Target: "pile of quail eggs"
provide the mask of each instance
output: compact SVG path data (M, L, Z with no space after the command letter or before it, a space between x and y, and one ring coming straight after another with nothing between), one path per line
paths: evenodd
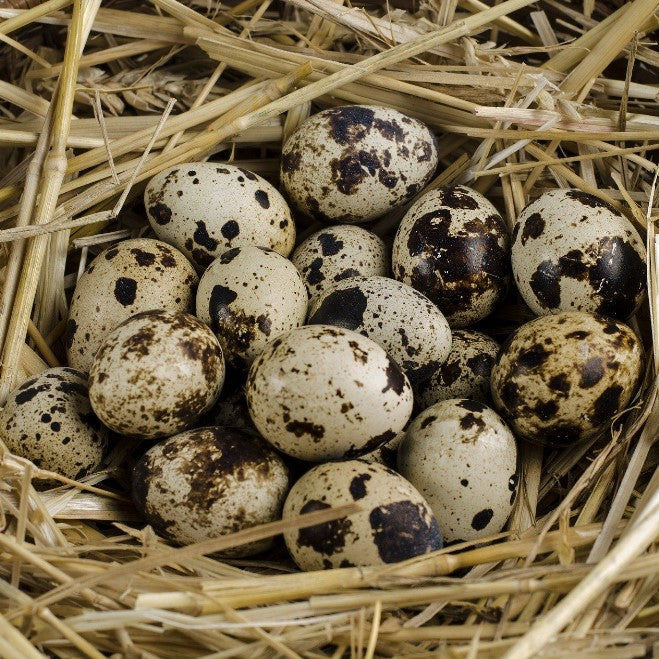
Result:
M18 386L3 410L3 437L10 449L43 468L77 479L98 468L118 435L133 439L141 454L132 471L133 500L147 522L172 543L192 543L276 520L357 501L359 513L284 534L292 560L303 570L396 562L441 548L443 544L491 536L504 528L516 498L519 440L567 448L606 432L635 394L641 375L642 347L627 321L644 301L646 250L635 228L625 217L594 196L573 189L553 189L532 200L509 231L497 208L480 193L463 185L426 188L439 163L435 137L425 125L394 110L369 106L333 107L312 116L283 145L280 191L253 171L216 162L181 164L151 179L143 197L153 237L124 240L99 253L79 279L71 301L66 336L68 367L50 369ZM503 346L473 327L492 313L513 285L536 317L513 332ZM362 226L403 205L409 206L390 245ZM235 547L228 556L248 556L268 549L269 541ZM315 220L322 230L295 237Z

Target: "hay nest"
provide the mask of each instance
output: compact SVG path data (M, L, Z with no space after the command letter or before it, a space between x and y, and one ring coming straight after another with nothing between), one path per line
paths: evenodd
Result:
M645 340L648 373L633 406L607 436L572 450L546 451L523 445L519 498L505 533L390 566L299 574L281 551L261 560L222 561L215 551L346 513L338 510L256 528L183 548L171 547L140 522L127 497L124 463L131 447L118 442L103 470L74 483L3 451L1 466L0 654L8 658L61 657L401 656L494 657L570 656L649 657L659 638L658 555L651 549L659 533L659 480L657 469L659 332L655 193L659 139L657 0L504 1L488 5L480 0L364 0L246 0L234 5L208 0L109 0L3 0L0 4L0 229L2 277L0 399L21 380L63 361L62 337L69 292L97 247L147 230L139 201L146 179L172 164L209 158L237 162L277 182L280 143L315 109L349 102L390 106L421 119L438 132L441 167L433 184L468 183L494 201L510 225L527 202L548 188L569 186L593 193L624 213L647 236L649 302L631 322ZM512 300L489 320L488 330L503 336L526 319L526 311ZM392 234L401 213L391 213L372 227L382 235ZM59 487L42 488L46 479L58 479Z

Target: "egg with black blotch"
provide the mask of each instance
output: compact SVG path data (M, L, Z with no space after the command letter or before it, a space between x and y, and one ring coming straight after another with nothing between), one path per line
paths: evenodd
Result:
M12 453L30 460L39 468L57 473L68 478L78 479L98 469L103 459L108 440L107 431L92 410L89 399L86 373L65 366L47 369L24 382L9 394L0 418L3 430L2 439Z
M410 200L429 180L437 166L438 156L435 137L428 127L419 121L392 109L366 105L351 105L329 108L311 116L288 138L282 149L281 168L281 181L287 196L301 213L315 220L330 223L359 223L374 219Z
M95 355L105 337L121 323L137 313L154 309L161 309L172 312L191 311L194 303L194 291L198 281L196 272L185 256L173 247L158 240L140 238L123 241L104 250L95 258L78 280L72 297L66 329L66 345L68 362L71 367L88 372Z
M515 501L517 478L517 446L512 432L495 411L478 401L460 398L441 401L425 410L412 421L398 450L398 469L419 491L431 506L447 542L466 541L493 534L502 530L512 510Z
M575 189L557 189L545 192L524 209L514 226L512 249L512 270L517 287L527 305L538 315L568 311L594 312L623 319L629 318L638 308L644 299L646 282L646 253L645 246L636 229L626 217L594 195Z
M616 415L629 405L641 376L643 353L640 342L632 330L620 321L599 315L581 312L564 312L559 314L542 316L523 325L513 333L504 346L492 370L491 387L495 406L510 423L517 436L554 447L569 446L596 436L608 428Z
M163 441L150 448L134 467L132 478L132 495L137 508L158 533L178 544L185 545L216 538L279 519L289 484L288 470L282 459L262 441L239 430L221 427L205 427L186 431ZM229 548L218 552L225 556L238 557L253 555L270 547L273 541L269 538Z
M225 378L225 365L221 347L213 332L194 316L184 313L173 313L157 310L135 315L123 323L106 338L93 361L89 377L89 394L93 409L106 426L120 434L137 438L150 439L167 436L189 428L203 413L210 409L219 396Z
M441 311L430 300L414 289L396 280L379 276L362 277L358 276L339 282L313 298L309 308L308 324L324 324L340 326L363 334L382 346L404 371L412 384L421 382L432 374L448 357L451 347L451 330Z
M298 567L306 571L357 566L373 566L399 562L442 548L442 537L439 526L428 504L417 490L398 473L381 465L358 459L318 465L305 474L293 485L284 505L283 520L355 502L362 508L359 512L336 520L285 532L284 537L288 550Z
M459 185L430 190L413 204L402 219L395 235L392 253L392 268L394 277L418 290L435 303L444 314L452 328L464 328L488 316L507 291L510 272L510 240L504 223L496 208L482 195L469 187Z
M290 258L302 276L310 296L318 294L339 281L355 276L388 275L390 267L390 258L388 248L379 236L361 227L352 225L337 225L328 227L309 236L295 249Z
M327 325L308 325L289 331L271 342L253 363L248 375L246 389L248 406L251 418L261 435L279 450L295 458L316 462L357 457L373 450L395 437L405 426L412 412L413 396L409 380L397 364L377 343L351 330Z
M498 342L483 333L472 330L453 330L452 335L452 343L451 350L447 358L432 374L428 379L418 385L415 391L415 400L422 410L442 400L453 398L466 398L478 400L487 404L491 401L490 386L491 371L501 347Z
M286 201L274 186L257 174L241 167L213 162L180 164L161 171L148 182L144 195L145 207L150 224L158 238L176 247L189 258L199 271L205 270L213 260L229 249L247 245L268 247L287 257L293 249L296 234L295 225Z
M280 334L303 324L306 316L308 296L300 274L291 262L279 254L269 249L251 246L246 246L229 250L216 259L202 276L197 292L196 302L197 316L211 327L220 340L227 361L234 364L250 364L266 345Z

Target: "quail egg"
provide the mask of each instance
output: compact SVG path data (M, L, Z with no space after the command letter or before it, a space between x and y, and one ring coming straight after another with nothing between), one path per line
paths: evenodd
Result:
M615 319L582 312L565 312L533 319L516 330L503 348L492 370L491 385L494 404L509 422L517 435L532 441L559 447L567 446L592 437L607 429L615 415L626 407L634 394L642 369L642 351L639 341L630 328Z
M451 333L448 323L439 309L421 293L398 281L386 277L372 276L368 277L355 277L339 282L314 298L310 306L308 323L334 325L356 331L370 338L383 347L405 372L413 385L429 377L446 359L451 347Z
M486 403L490 402L490 374L500 349L499 343L482 333L471 330L453 330L452 335L452 347L447 359L436 369L428 379L418 385L415 400L424 409L437 402L451 398L469 398Z
M389 272L389 254L383 240L373 233L363 228L352 225L336 225L312 234L297 247L291 256L291 260L301 274L310 296L320 293L337 282L358 275L377 275L386 276Z
M428 181L436 168L438 160L435 138L426 125L395 110L377 106L353 105L330 108L311 116L287 139L282 151L281 180L287 195L300 211L313 219L327 222L358 223L373 219L411 199Z
M304 284L297 270L291 262L272 250L251 246L230 249L216 259L201 278L196 297L197 316L211 327L218 336L227 360L232 363L251 362L263 349L267 343L282 333L303 324L306 316L308 297Z
M162 309L173 312L191 310L194 302L194 288L198 282L197 275L188 260L177 250L165 243L150 239L131 239L119 243L100 253L88 267L78 281L72 299L66 330L66 341L69 366L87 372L90 367L95 354L105 337L123 321L140 312L155 309Z
M399 470L420 492L431 506L447 542L465 541L499 532L503 527L513 507L516 491L517 447L512 432L496 413L479 401L467 399L448 399L431 406L413 420L399 448L398 459Z
M171 435L190 427L218 398L225 376L225 365L220 344L207 326L189 314L152 311L138 314L124 322L107 337L96 355L90 371L89 394L93 409L105 424L116 432L138 438L155 438Z
M344 567L378 565L398 562L442 548L442 539L439 527L429 505L414 487L396 472L381 465L358 460L317 465L300 478L292 488L284 505L283 520L299 515L355 502L361 507L361 512L333 521L283 533L286 545L295 563L304 571Z
M413 398L410 383L401 369L378 344L358 333L342 328L323 325L299 327L272 341L252 364L246 384L248 406L252 420L263 437L281 451L293 457L315 462L356 457L371 451L393 438L404 427L412 412Z
M77 479L95 470L100 466L107 443L107 432L93 412L89 401L86 374L71 368L59 367L48 369L23 383L9 395L1 415L3 431L2 438L10 451L19 456L29 459L39 468L55 472L72 479Z
M510 250L508 233L501 217L493 205L475 190L459 185L452 187L437 188L426 193L412 206L403 218L395 235L392 254L392 267L395 278L415 288L435 303L444 314L452 328L464 328L489 315L507 290L510 268Z
M197 162L178 165L162 171L151 179L145 190L145 205L150 224L160 239L177 247L202 271L219 255L234 247L249 245L268 247L287 257L295 244L295 227L288 205L278 190L260 176L244 168L226 164L210 162L202 163Z
M526 207L514 225L512 251L512 265L515 282L526 303L538 315L568 311L595 312L625 320L637 310L644 297L646 277L646 249L636 230L629 220L596 196L574 189L557 189L546 192Z
M133 471L133 498L137 507L157 532L179 544L189 544L225 535L279 519L284 499L288 491L288 470L280 457L263 442L238 430L220 427L206 427L183 432L153 446L138 462ZM269 539L231 548L222 553L227 556L243 556L255 554L268 548L272 544Z

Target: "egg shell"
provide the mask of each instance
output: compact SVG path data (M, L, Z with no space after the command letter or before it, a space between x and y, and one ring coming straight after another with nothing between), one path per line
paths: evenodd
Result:
M308 297L304 284L296 268L291 262L272 250L251 246L247 246L227 251L214 261L202 277L198 288L196 301L197 315L203 322L209 324L218 337L229 362L239 364L244 361L249 364L264 348L267 343L282 333L303 324L306 316Z
M226 164L210 162L202 163L197 162L178 165L162 171L149 181L144 196L148 219L156 235L162 240L178 248L202 271L224 252L234 247L252 245L268 247L285 256L289 255L295 243L295 226L287 203L276 188L260 176L244 168Z
M466 541L496 533L503 528L514 504L517 481L517 448L513 434L496 412L478 401L467 399L449 399L435 404L424 411L412 421L399 448L398 459L399 472L414 485L430 504L447 542Z
M510 247L508 233L501 217L494 206L481 194L465 186L434 188L412 205L403 218L395 235L392 253L392 266L394 277L421 292L436 304L444 314L452 328L464 328L488 316L507 290L510 270Z
M283 533L286 545L295 563L304 571L344 567L378 565L398 562L439 549L443 546L440 530L428 504L414 487L396 472L381 465L358 460L317 465L300 478L291 489L284 505L283 520L303 514L356 502L361 508L361 512L333 521Z
M442 400L453 398L467 398L480 401L488 404L491 398L490 389L491 372L501 347L495 340L480 332L469 330L453 330L452 335L452 347L447 359L440 365L428 379L417 386L415 400L422 410Z
M515 331L504 346L492 371L491 386L495 405L508 421L517 435L532 441L559 447L568 446L595 436L607 428L615 415L626 407L634 393L641 374L642 349L633 331L621 322L602 316L580 312L564 312L559 314L540 317L525 324Z
M397 458L398 448L405 436L405 429L396 435L393 439L387 442L371 452L363 455L358 459L371 463L377 463L394 470L397 470Z
M409 200L427 183L437 166L438 158L435 138L426 125L395 110L376 106L352 105L327 109L309 118L287 139L282 151L281 180L288 197L302 213L319 221L347 223L364 222L377 217Z
M263 442L236 429L217 427L207 427L186 431L157 444L148 450L133 469L133 498L137 507L156 531L163 536L179 544L189 544L215 538L279 519L289 483L288 470L280 457ZM225 556L248 556L259 552L271 546L271 539L266 539L222 551Z
M386 277L372 276L368 277L354 277L336 284L314 298L310 306L308 323L334 325L356 331L373 340L386 350L399 365L413 384L428 378L448 356L451 348L451 330L441 311L427 298L412 288L398 281Z
M90 399L95 412L107 426L118 433L139 438L156 438L174 434L190 427L218 398L225 376L225 366L221 348L216 338L208 327L189 314L152 311L138 314L123 323L107 337L96 355L90 371L89 386Z
M511 258L514 278L518 289L527 305L538 315L568 311L595 312L625 320L636 311L644 298L646 281L646 252L644 244L631 222L620 213L596 196L574 189L556 189L544 193L524 209L514 226Z
M378 236L364 228L352 225L336 225L317 232L305 239L293 252L291 260L302 276L310 296L319 294L337 282L358 275L378 275L385 276L389 274L390 260L388 250L383 240Z
M371 451L393 438L404 427L412 412L413 398L410 383L400 368L381 347L371 340L353 331L325 325L313 325L292 330L271 342L253 364L249 373L246 386L248 407L254 424L265 439L287 455L310 461L319 461L352 458Z
M93 412L89 401L86 374L71 368L58 367L48 369L22 383L19 387L10 393L1 413L2 439L12 453L30 460L39 468L55 472L72 479L78 479L100 467L107 444L107 432Z
M198 277L188 260L177 250L161 241L140 238L123 241L101 252L87 268L78 281L72 299L66 329L67 358L71 367L87 372L97 351L105 337L121 323L137 313L154 309L162 309L173 312L192 310Z

